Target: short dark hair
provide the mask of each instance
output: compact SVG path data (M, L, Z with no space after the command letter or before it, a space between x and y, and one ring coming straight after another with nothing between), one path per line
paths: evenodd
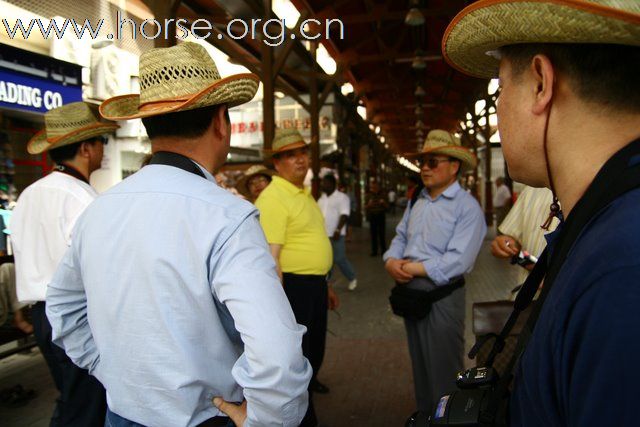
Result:
M213 118L217 113L219 109L227 104L223 104L166 114L142 118L143 123L150 139L161 137L169 137L196 138L203 135L210 125ZM226 114L228 120L228 110Z
M600 104L616 110L636 113L640 112L640 47L609 44L518 44L500 48L501 54L511 62L514 77L519 77L530 64L533 57L537 54L543 54L549 57L554 66L561 73L567 75L574 91L585 101Z
M67 145L61 146L61 147L49 150L49 156L54 163L59 164L63 162L73 160L77 154L81 146L85 142L92 142L93 139L86 140Z
M337 185L337 181L335 177L332 173L327 173L322 179L330 182L335 186Z

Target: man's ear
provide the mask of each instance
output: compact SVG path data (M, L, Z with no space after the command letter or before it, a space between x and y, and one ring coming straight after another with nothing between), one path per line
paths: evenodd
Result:
M92 141L86 141L81 143L79 148L76 154L83 158L89 158L91 153L90 152L91 148L90 145L94 142Z
M279 173L280 159L275 157L272 157L271 161L275 170Z
M214 128L214 131L220 139L226 139L230 131L228 124L227 116L228 114L226 105L221 105L216 111L212 120L212 124Z
M457 165L455 173L455 175L459 175L461 170L461 166L462 166L460 161L458 160L451 162L452 164Z
M554 86L556 70L548 57L543 54L538 54L533 57L530 65L530 69L532 81L533 98L532 113L539 115L544 113L551 103L554 93Z

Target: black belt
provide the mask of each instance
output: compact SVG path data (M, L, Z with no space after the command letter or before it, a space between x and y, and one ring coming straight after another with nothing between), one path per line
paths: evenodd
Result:
M283 272L283 277L286 277L297 278L301 280L316 280L319 278L326 278L326 274L324 275L304 274L291 273Z
M204 422L198 425L198 427L227 427L231 421L228 417L217 416L204 421Z

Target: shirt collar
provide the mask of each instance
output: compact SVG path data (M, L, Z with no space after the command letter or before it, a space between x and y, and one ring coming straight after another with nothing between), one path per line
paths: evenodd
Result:
M214 176L206 169L201 165L199 163L192 159L189 159L198 167L199 167L204 174L207 180L211 181L217 184L217 181L216 181Z
M461 188L461 187L457 180L450 185L450 186L446 188L444 192L439 195L436 199L436 200L442 196L443 197L449 199L453 199ZM424 197L431 199L431 198L426 188L423 188L421 196Z
M275 175L271 181L281 188L285 190L289 193L293 195L301 193L310 194L310 189L306 187L300 188L296 186L290 182L285 179Z

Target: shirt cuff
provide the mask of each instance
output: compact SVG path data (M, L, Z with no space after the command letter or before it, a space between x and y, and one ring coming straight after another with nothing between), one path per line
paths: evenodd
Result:
M396 252L391 249L388 249L383 255L383 262L385 262L386 263L388 259L393 258L398 259L402 259L402 255L400 254L394 253Z
M439 267L438 259L429 259L422 262L428 277L437 285L440 286L447 284L449 280L444 274Z

